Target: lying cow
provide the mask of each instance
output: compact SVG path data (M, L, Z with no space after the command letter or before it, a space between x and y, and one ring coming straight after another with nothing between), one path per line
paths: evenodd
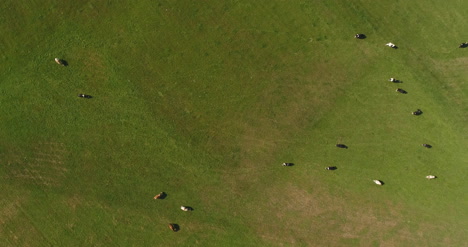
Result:
M282 166L292 166L295 164L293 163L282 163Z
M394 78L390 78L389 81L396 83L399 83L401 81Z
M324 169L329 170L335 170L338 168L335 166L330 166L332 167L327 167Z
M461 43L459 46L459 48L464 48L468 47L468 42L464 43Z
M396 45L390 42L385 45L395 49L398 48Z
M425 177L430 180L430 179L434 179L438 177L433 175L429 175Z
M428 144L422 144L422 146L428 148L432 148L432 145Z

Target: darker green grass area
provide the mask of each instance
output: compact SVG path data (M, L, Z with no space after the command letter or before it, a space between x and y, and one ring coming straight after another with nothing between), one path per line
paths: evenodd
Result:
M130 4L124 1L81 1L70 3L49 0L40 2L4 1L0 4L0 104L0 191L0 243L6 246L332 246L461 246L466 242L467 204L465 197L467 129L467 49L456 48L465 38L467 4L460 2L354 1L350 2L286 1L142 1ZM175 234L168 227L169 223L178 223L182 229ZM152 200L162 190L169 194L165 200ZM70 66L59 66L54 61L55 57L66 60ZM353 39L354 33L366 33L367 39ZM384 45L392 41L400 47L394 51ZM182 212L180 205L195 207L193 212ZM401 85L388 82L390 76L402 80ZM384 180L385 186L374 185L372 179ZM406 95L395 93L396 87L409 91ZM335 143L345 143L349 149L337 149ZM92 95L91 100L77 97L80 93ZM282 167L282 162L294 162L296 166ZM338 166L336 171L325 171L326 166ZM410 115L417 109L422 109L422 116ZM433 144L433 149L422 148L421 143ZM439 177L430 181L424 177L431 174Z

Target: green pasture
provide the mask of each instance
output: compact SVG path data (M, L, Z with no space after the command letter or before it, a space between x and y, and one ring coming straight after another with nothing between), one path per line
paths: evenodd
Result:
M468 41L468 2L453 0L380 1L254 0L105 1L3 0L0 6L0 246L412 246L468 246L468 224L467 172L468 158L468 49L459 49L458 44ZM169 223L179 223L181 230L175 234L168 227ZM66 60L70 66L60 66L53 61L57 57ZM152 200L161 190L169 195L163 200ZM181 212L180 205L194 207L194 212ZM367 39L359 40L352 37L357 33L366 33ZM402 80L401 85L388 82L390 76ZM400 49L386 48L386 42L394 42ZM345 143L349 149L337 149L335 143ZM385 181L383 186L374 185L373 178ZM409 92L405 95L394 92L398 87ZM92 99L78 98L80 93L92 95ZM282 167L282 162L294 162L296 166ZM336 171L325 171L326 166L338 166ZM421 116L410 115L417 109L424 111ZM422 148L422 142L434 145L431 149ZM434 180L424 179L428 175L439 176Z

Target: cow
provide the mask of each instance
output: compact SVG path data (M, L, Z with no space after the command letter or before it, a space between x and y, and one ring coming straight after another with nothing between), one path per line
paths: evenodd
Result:
M400 88L396 89L396 92L403 94L407 94L407 91L404 90Z
M438 177L433 175L429 175L425 177L430 180L430 179L434 179Z
M282 163L282 166L292 166L295 164L293 163Z
M390 42L385 45L388 46L392 48L397 49L398 47L394 44Z
M178 224L171 223L170 222L169 227L172 231L176 232L180 230L180 228Z
M428 148L432 148L432 145L428 144L422 144L422 146Z
M161 192L155 196L154 197L155 201L157 199L164 199L166 197L166 193L165 192Z
M335 170L338 168L335 166L330 166L332 167L327 167L324 169L329 170Z
M358 39L365 39L366 37L366 35L364 34L356 34L354 37Z
M401 81L394 78L390 78L389 81L391 82L398 83Z
M57 58L55 58L55 62L60 65L65 66L69 65L68 64L65 60Z
M348 146L344 144L336 144L336 147L346 149L348 148Z
M82 94L78 94L78 97L85 98L89 99L93 97L90 95Z
M378 185L383 185L384 183L380 180L373 180L374 183Z
M181 210L186 211L193 211L193 208L191 207L185 206L181 206Z
M414 115L418 116L422 114L423 112L419 109L415 110L417 111L412 112L412 115Z
M468 42L464 42L466 43L461 43L459 46L459 48L464 48L468 47Z

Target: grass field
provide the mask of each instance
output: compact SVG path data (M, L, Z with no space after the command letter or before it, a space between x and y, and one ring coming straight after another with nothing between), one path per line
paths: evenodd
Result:
M23 1L5 0L0 2L0 210L0 246L468 246L467 150L468 140L468 49L459 49L458 44L468 41L468 1L375 1L365 0L347 1L281 0L131 1ZM67 60L69 67L58 66L54 61L55 56ZM182 229L175 234L167 227L169 223L178 223ZM163 190L169 195L163 200L153 200L153 196ZM353 39L354 33L366 33L367 40ZM180 205L193 206L194 212L182 212ZM387 81L391 76L404 81L398 85ZM410 115L418 107L424 112L420 117ZM400 46L395 50L384 46L388 41ZM281 167L282 162L295 162L295 167ZM372 179L384 180L385 186L374 185ZM395 93L397 87L409 91L406 95ZM92 99L78 98L79 93L93 95ZM348 145L349 149L335 148L337 142ZM325 166L338 166L337 171L325 171ZM433 145L432 150L421 147L422 142ZM429 174L439 176L434 180L424 179Z

